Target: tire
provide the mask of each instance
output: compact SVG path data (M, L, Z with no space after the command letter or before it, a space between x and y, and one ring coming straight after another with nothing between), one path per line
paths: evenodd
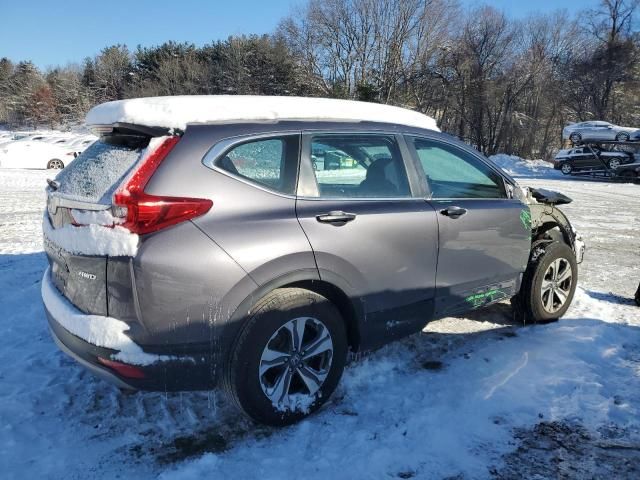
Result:
M47 164L47 169L62 169L64 168L64 164L61 160L57 159L51 159Z
M514 309L514 317L523 323L547 323L557 320L564 315L569 307L574 296L578 278L578 268L573 250L563 242L553 242L548 244L535 247L524 275L519 295L512 302ZM555 278L553 272L562 279L567 267L570 267L570 277L561 281ZM543 289L543 283L547 288Z
M225 377L225 390L232 400L244 413L257 422L275 426L282 426L295 423L319 409L329 398L339 383L346 363L348 348L346 330L342 317L334 305L327 299L313 292L297 288L276 289L259 301L238 338L231 354ZM280 395L285 391L277 386L286 384L289 379L288 395ZM315 345L315 355L309 355L308 350ZM301 341L296 340L301 336L293 333L303 331Z
M572 173L573 172L573 168L571 164L567 162L565 162L561 164L560 168L561 172L565 175L568 175Z
M622 132L620 133L618 133L615 138L616 141L623 141L627 142L630 140L630 136L628 133Z
M572 143L579 143L582 139L582 138L581 134L577 133L572 133L569 138Z
M615 158L611 158L607 163L608 168L612 170L613 170L619 167L622 163L620 160L620 159Z

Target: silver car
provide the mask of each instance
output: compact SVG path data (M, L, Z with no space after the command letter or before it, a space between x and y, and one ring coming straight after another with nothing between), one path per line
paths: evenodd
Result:
M608 122L602 121L588 121L567 125L563 130L562 136L563 140L570 140L574 143L586 141L633 141L638 137L634 134L638 132L638 129L631 127L625 127L614 125Z
M314 108L322 99L269 102L258 96L241 108L234 97L198 97L193 114L181 104L186 97L106 105L91 127L102 136L49 183L47 209L43 219L44 245L50 263L42 281L42 294L51 332L60 348L97 375L127 389L174 390L223 388L242 411L260 422L279 425L294 422L319 408L337 387L350 352L367 351L421 330L428 321L512 298L517 318L528 323L555 321L567 310L574 294L584 245L562 212L553 206L570 200L557 194L522 188L482 154L447 135L403 122L412 112L397 116L391 106L366 107L371 112L357 119L358 102L333 101L324 112ZM182 128L176 127L178 115L187 113L192 119ZM336 116L351 112L353 120L331 117L334 106Z

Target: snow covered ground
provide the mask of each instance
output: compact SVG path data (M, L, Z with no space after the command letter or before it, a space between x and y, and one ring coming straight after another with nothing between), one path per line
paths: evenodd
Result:
M475 479L492 478L640 478L640 309L630 301L639 280L640 187L566 178L544 165L501 158L500 162L523 183L557 189L575 199L564 208L587 242L587 255L581 267L580 287L568 316L556 324L527 327L511 326L508 306L501 304L464 318L450 318L431 323L424 332L387 347L350 365L332 401L313 417L293 427L278 430L249 424L214 392L173 394L155 393L122 394L112 386L97 379L60 353L50 338L40 300L41 279L46 263L40 240L46 171L0 170L0 422L0 464L3 478L159 478L166 479L236 478L284 479L423 478Z

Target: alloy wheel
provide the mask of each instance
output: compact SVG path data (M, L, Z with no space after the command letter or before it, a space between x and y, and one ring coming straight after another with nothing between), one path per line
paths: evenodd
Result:
M280 327L271 337L263 349L259 365L259 380L263 392L273 405L279 408L288 408L294 406L300 399L305 398L312 401L326 379L330 371L332 362L334 345L329 330L320 320L309 317L300 317L291 320Z
M64 166L62 161L57 159L54 159L49 162L49 167L47 168L54 169L63 169Z
M619 141L629 141L630 137L629 134L625 133L621 133L616 136L616 140Z
M573 281L573 273L571 265L567 259L563 258L558 258L549 265L542 279L541 292L541 299L544 310L550 313L554 313L558 311L563 307L570 295Z

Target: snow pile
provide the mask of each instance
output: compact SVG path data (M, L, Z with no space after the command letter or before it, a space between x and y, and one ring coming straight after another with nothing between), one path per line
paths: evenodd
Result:
M109 227L93 224L82 226L65 225L59 228L53 228L46 212L43 218L43 236L69 253L76 254L107 256L135 256L138 248L139 236L120 226Z
M508 174L514 177L558 177L559 172L555 171L552 164L543 160L527 160L514 155L500 154L489 157L492 161Z
M111 226L123 223L125 218L114 217L112 214L110 209L96 211L92 210L85 210L71 209L71 215L77 224L84 226L92 224L107 226Z
M87 125L109 125L117 122L184 130L189 123L200 123L296 120L308 121L321 120L352 121L373 121L399 124L439 131L434 119L418 112L398 107L380 104L335 99L296 97L225 95L213 95L211 96L187 96L155 97L113 101L99 105L90 110L86 118Z
M149 365L156 362L171 360L173 357L155 355L146 353L125 334L130 328L126 323L111 317L84 314L75 308L60 294L52 283L50 277L50 269L47 268L43 277L41 291L44 304L53 317L69 332L94 345L120 351L112 357L129 364L142 365Z

